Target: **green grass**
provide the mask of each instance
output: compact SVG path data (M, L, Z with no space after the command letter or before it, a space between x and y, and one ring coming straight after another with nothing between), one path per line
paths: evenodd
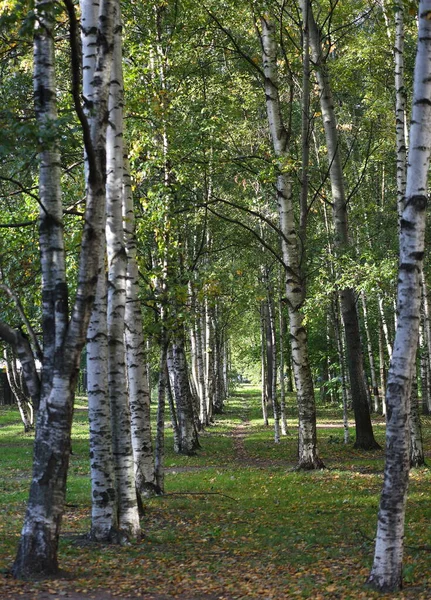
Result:
M382 450L369 453L353 449L354 429L351 444L344 445L340 410L336 407L318 407L319 451L328 468L317 472L305 473L294 471L297 444L295 409L292 397L289 406L289 435L274 445L272 428L263 426L258 391L248 387L240 390L227 402L225 411L201 436L202 449L193 458L173 454L172 430L167 428L166 451L166 495L147 501L142 521L143 539L133 546L107 547L85 543L78 538L90 528L90 490L88 448L88 430L84 399L80 397L75 416L66 509L60 546L60 562L73 578L27 585L2 577L0 585L0 598L13 598L30 589L55 593L106 588L118 594L161 593L176 597L187 596L231 599L340 598L344 600L380 597L363 587L371 562L384 459ZM0 411L0 559L4 570L13 560L24 513L30 477L32 435L22 433L17 413L8 409ZM406 527L405 590L387 598L431 598L429 551L431 532L431 474L427 468L412 471ZM431 419L424 418L424 439L429 453L431 443ZM380 418L375 427L376 438L383 445L385 427Z

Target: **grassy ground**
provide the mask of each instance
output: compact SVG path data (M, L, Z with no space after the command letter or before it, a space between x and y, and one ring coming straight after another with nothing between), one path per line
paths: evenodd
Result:
M0 581L0 598L36 597L43 592L46 598L72 597L73 592L89 598L100 588L120 597L156 597L234 599L338 598L343 600L380 597L363 587L372 559L377 510L382 479L383 451L363 452L344 445L341 415L338 409L321 407L318 412L320 453L328 468L315 473L300 473L292 471L296 458L296 420L293 402L289 409L290 434L277 445L273 443L273 430L263 426L259 408L259 393L245 386L227 402L225 414L201 436L202 449L196 457L182 457L173 455L171 435L167 439L166 473L166 496L148 501L142 522L143 538L139 544L127 547L104 547L87 543L82 534L89 530L90 490L88 455L88 430L84 403L77 403L66 511L60 549L61 565L69 575L54 581L33 583L14 582L6 573L15 553L24 514L31 467L32 435L24 433L17 413L7 408L0 409L0 559L3 572ZM431 533L431 475L427 468L412 472L406 529L405 590L388 598L431 599L430 545ZM431 451L431 421L427 417L424 421L424 435L427 452ZM383 444L384 425L380 420L375 425L376 438Z

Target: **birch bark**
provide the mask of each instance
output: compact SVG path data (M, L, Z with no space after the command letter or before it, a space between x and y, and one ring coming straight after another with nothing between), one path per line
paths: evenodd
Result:
M377 381L376 371L375 367L373 350L368 319L368 314L367 301L365 291L361 291L361 297L364 320L364 325L367 343L369 362L370 368L371 382L373 393L373 409L375 413L378 413L380 409L380 399Z
M320 103L326 140L328 161L333 203L333 218L335 233L335 246L338 252L342 252L349 246L347 216L347 207L336 119L333 98L321 43L320 33L314 18L312 7L310 1L306 0L308 4L308 20L312 60L316 70L316 74L320 95ZM340 294L341 309L346 338L346 350L356 427L356 434L355 447L366 449L371 449L379 447L374 438L368 403L358 318L355 295L352 288L344 288Z
M74 396L81 351L83 347L95 293L99 264L100 241L103 229L104 211L104 146L98 143L91 143L88 124L82 114L80 115L91 172L92 192L87 198L75 300L70 321L68 313L68 295L65 268L57 127L54 34L55 1L35 0L34 68L34 90L36 117L40 130L40 239L42 274L43 347L41 393L37 417L32 480L26 514L13 571L14 577L25 578L56 573L58 569L58 542L65 497L70 447L70 437ZM101 1L101 14L104 18L99 20L99 51L96 69L99 75L94 107L98 119L93 134L99 143L106 115L107 89L112 49L113 2ZM75 48L77 34L73 6L67 3L71 19L71 45ZM79 77L76 67L77 55L72 51L75 100L78 96L76 81ZM29 376L29 383L33 386L34 380ZM77 111L82 109L76 100Z
M27 432L33 429L33 407L30 399L25 392L20 381L16 361L16 357L9 347L4 350L4 357L6 364L6 373L8 382L11 390L15 398L24 428L24 431Z
M115 486L115 476L113 468L111 419L109 399L107 363L108 359L107 336L107 288L105 266L105 256L106 246L104 237L100 240L99 273L95 300L87 333L87 374L88 411L90 438L90 458L92 515L90 537L99 542L117 541L118 526L117 511L117 496ZM94 81L97 59L97 25L100 8L99 2L81 1L82 85L85 102L84 108L88 121L93 132L97 131L97 123L93 123L96 117L91 109L94 99ZM92 194L88 157L85 152L86 195ZM103 132L103 143L105 136Z
M128 160L125 154L123 164L123 209L125 245L127 261L126 270L125 340L128 385L131 419L131 431L134 462L135 483L138 494L145 496L151 496L157 489L151 431L150 406L150 390L147 367L147 349L143 331L142 316L139 295L139 275L137 259L135 224L135 217Z
M125 320L127 259L123 227L123 159L124 155L123 140L123 96L121 14L118 4L114 32L114 45L109 98L109 115L106 145L106 230L108 292L107 328L108 332L108 380L112 422L113 446L113 453L117 487L119 528L125 539L136 539L139 535L140 529L134 472L134 462L131 432L130 406L128 396L125 357Z
M410 146L408 155L406 196L400 226L400 256L398 278L397 309L398 316L395 340L386 393L387 406L386 457L384 481L379 510L374 560L368 582L370 586L380 591L395 591L402 587L403 544L405 512L409 471L409 404L418 341L421 302L420 279L423 262L429 166L431 143L431 0L420 0L418 18L419 22L418 45L415 65L412 116L410 131Z
M286 276L286 294L289 312L289 325L299 416L298 468L303 469L322 468L323 464L317 453L317 440L314 389L308 354L307 336L301 308L305 298L304 279L301 270L300 249L293 208L291 185L283 164L287 155L288 132L283 123L278 86L277 57L277 48L275 38L275 27L268 13L261 20L261 38L263 54L263 69L265 76L265 88L267 115L274 152L278 160L277 191L277 198L280 227L283 234L282 245L283 260L288 269Z
M177 335L172 341L171 349L172 353L171 370L172 374L174 394L177 408L177 413L179 432L179 453L189 455L193 455L199 446L198 438L194 422L193 407L191 393L188 378L188 372L183 338Z

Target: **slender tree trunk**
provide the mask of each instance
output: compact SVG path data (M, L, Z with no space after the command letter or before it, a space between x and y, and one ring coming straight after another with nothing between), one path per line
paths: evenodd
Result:
M158 390L157 420L156 429L155 456L155 466L154 468L157 493L164 494L164 455L165 423L165 407L166 389L168 384L167 363L167 350L168 344L165 330L161 335Z
M167 396L171 418L171 424L173 431L173 448L175 453L180 453L180 431L173 391L174 377L173 354L171 346L168 344L166 360L166 384L165 395Z
M87 333L87 383L90 442L90 459L92 514L90 538L99 542L118 542L118 511L116 485L113 464L111 419L108 384L107 308L107 285L105 269L105 256L106 246L104 236L100 245L99 272L95 300ZM81 1L81 33L83 64L83 94L89 104L93 98L93 84L96 66L97 28L99 3ZM86 155L85 171L87 194L91 192L90 169ZM86 108L86 113L91 123L93 118L91 111Z
M430 383L430 378L428 354L428 349L426 345L424 333L422 325L420 328L420 363L421 385L421 398L422 412L425 416L430 414L430 391L429 387Z
M207 410L206 385L205 380L205 362L203 348L202 319L202 315L198 314L195 322L196 344L197 370L198 384L200 399L200 420L204 428L209 425Z
M39 175L40 197L40 244L42 271L43 357L42 361L41 392L37 418L32 481L24 524L13 572L15 577L23 578L56 573L58 569L57 551L61 520L63 514L70 446L70 440L74 395L81 351L83 347L96 287L104 208L99 200L103 197L103 171L99 144L92 145L88 135L84 136L87 148L92 151L91 162L93 195L87 197L85 224L82 237L76 297L70 321L68 317L68 297L65 269L58 141L52 132L57 119L54 44L54 28L55 2L43 0L35 0L34 72L36 116L40 131L40 166ZM95 114L100 118L100 108L106 107L107 88L104 84L110 71L110 40L112 36L112 16L113 4L107 0L102 5L103 22L99 22L100 32L108 43L100 52L97 71L100 76L94 106ZM71 33L72 43L76 43L77 30ZM29 377L29 384L33 385L34 379ZM78 53L72 52L76 61Z
M336 119L332 95L318 28L316 24L310 2L308 1L308 21L313 62L315 66L320 95L320 102L327 147L328 161L333 203L333 217L335 233L335 247L340 252L349 246L347 219L347 209ZM374 438L368 403L362 351L360 339L360 333L355 294L352 288L344 288L340 294L341 309L346 338L346 350L356 427L356 434L355 447L365 449L373 449L379 447Z
M378 303L381 323L382 327L383 337L386 347L389 360L390 362L392 355L392 345L390 339L389 331L385 314L383 302L383 298L379 293L378 298Z
M111 417L108 384L108 353L107 330L107 289L105 271L105 243L101 255L101 270L98 281L95 301L87 334L87 374L88 413L90 437L90 463L92 510L90 538L99 542L112 542L119 541L118 530L118 513L116 485L112 449L112 440Z
M273 375L275 366L274 361L274 349L272 343L272 333L268 297L263 303L264 332L265 338L265 353L266 375L266 397L268 405L271 409L273 407L274 395L274 389L273 387L274 379Z
M373 409L375 413L378 413L380 409L380 399L375 368L374 357L371 338L369 325L368 320L368 315L366 295L364 291L362 291L361 296L364 319L364 325L366 336L370 369L372 390L373 390Z
M379 358L379 370L380 388L383 394L382 399L382 414L386 416L386 399L385 395L386 383L386 369L384 349L384 334L380 317L379 318L378 336Z
M280 408L277 396L277 365L276 336L275 309L273 299L273 291L268 281L267 293L268 292L267 304L268 308L268 316L270 343L271 348L272 362L271 391L272 389L273 416L274 418L274 439L275 443L280 443Z
M4 356L6 365L6 373L8 382L11 390L15 398L23 425L24 425L24 431L27 432L33 429L33 412L30 398L27 397L23 388L20 384L16 362L16 358L15 355L11 349L7 348L4 352Z
M394 50L395 72L396 110L395 109L396 126L397 166L397 197L398 217L399 225L404 206L406 183L407 159L407 150L406 127L405 117L406 109L406 93L404 79L404 0L399 0L395 5L395 43Z
M209 304L208 298L206 298L205 303L205 354L204 352L205 360L205 375L206 389L205 394L207 402L207 417L209 422L213 422L213 410L214 406L215 384L214 355L214 329L212 315L212 310Z
M173 384L174 395L176 404L179 432L179 453L189 455L195 454L196 449L200 447L194 421L193 407L189 382L188 377L188 372L184 347L184 343L179 335L172 341L171 348L171 354L170 367Z
M151 433L150 402L150 388L147 367L148 363L147 348L143 330L141 306L139 295L139 274L137 260L135 225L132 191L127 157L125 157L123 176L123 215L125 246L127 258L125 319L125 341L128 387L131 417L131 431L134 462L135 483L138 495L149 497L158 490L158 486L155 479L153 449Z
M334 293L332 300L333 309L332 311L333 315L334 331L336 339L338 358L340 367L341 387L343 410L343 419L344 443L348 444L350 440L349 424L348 419L348 400L347 376L345 366L345 355L342 336L339 312L339 296Z
M283 312L283 306L280 299L278 308L279 310L279 328L280 332L279 337L280 341L279 360L279 370L280 392L280 407L281 429L282 435L286 436L288 433L287 423L286 406L285 374L284 351L284 339L286 328L286 324Z
M277 180L277 199L280 227L282 234L282 250L283 260L286 267L286 294L289 311L289 325L299 418L298 469L311 469L322 468L323 464L318 455L314 388L308 354L307 336L303 320L302 306L305 298L305 287L301 264L300 249L293 208L291 185L284 167L286 157L289 134L283 123L278 86L277 57L277 48L275 38L275 28L268 14L261 18L262 33L261 38L263 54L263 68L265 76L265 91L268 122L275 155L279 162Z
M109 393L112 417L113 451L118 499L119 521L119 529L126 539L133 540L138 538L140 531L138 506L135 483L133 450L131 432L131 419L127 385L127 376L125 360L125 316L127 259L123 227L123 160L124 156L123 141L123 91L121 38L121 17L118 6L117 11L114 36L114 50L111 77L109 103L109 119L107 131L106 157L107 169L106 192L107 205L106 214L107 265L108 273L108 305L107 316L108 338L108 373Z
M422 430L419 409L419 404L417 379L414 373L412 382L412 386L410 402L410 416L409 420L410 428L410 467L419 467L425 465L425 459L423 445Z
M410 461L409 436L409 420L411 387L416 368L415 362L418 340L421 301L420 282L424 249L428 179L431 139L431 0L420 0L419 5L419 22L418 47L415 66L412 115L407 175L406 198L400 226L400 258L398 276L397 328L386 394L387 400L386 457L384 481L379 510L374 560L368 582L370 586L380 591L391 592L402 588L402 578L404 526Z
M428 292L428 288L424 271L421 275L422 291L423 319L424 327L424 333L426 345L428 349L428 371L431 372L431 323L429 305Z
M267 384L266 350L266 332L265 323L264 304L265 303L261 302L260 307L260 320L261 354L261 397L262 415L265 427L269 425L268 416Z

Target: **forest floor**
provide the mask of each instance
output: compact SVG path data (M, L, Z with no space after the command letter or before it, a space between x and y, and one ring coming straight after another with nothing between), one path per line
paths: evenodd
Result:
M289 435L274 445L272 428L262 425L257 391L245 386L227 402L225 411L201 436L202 448L194 458L173 455L171 433L168 429L166 464L166 495L148 500L142 522L142 540L135 545L108 547L91 543L84 537L90 523L88 444L88 425L84 409L76 412L66 511L60 545L60 560L64 573L56 579L33 582L17 582L9 575L24 514L31 464L31 434L23 434L16 416L8 408L0 410L0 598L7 600L227 600L282 600L291 598L357 600L382 597L364 586L372 560L374 535L384 459L383 451L363 452L343 443L342 418L339 407L318 407L320 452L328 469L303 474L294 470L297 440L296 413L292 398L288 415ZM431 474L427 468L412 471L406 529L405 586L404 591L384 598L431 600L431 505ZM423 418L425 451L431 452L431 418ZM379 417L374 424L376 437L382 445L384 440L384 422Z

